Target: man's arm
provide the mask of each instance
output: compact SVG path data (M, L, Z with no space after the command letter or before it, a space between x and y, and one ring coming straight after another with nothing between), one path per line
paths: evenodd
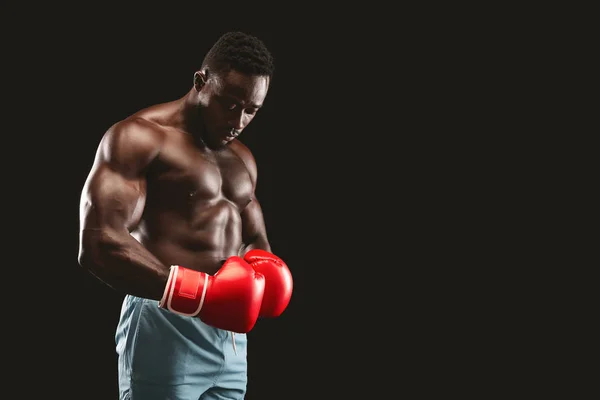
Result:
M248 251L254 249L260 249L271 252L271 247L267 237L265 224L261 206L257 199L253 196L252 200L245 208L242 213L242 235L243 247L241 253L242 255Z
M80 202L80 244L78 258L79 263L104 283L118 291L145 298L159 300L163 294L170 270L129 234L139 221L145 204L146 184L143 171L158 153L162 142L162 134L146 121L138 120L118 123L110 128L100 142L93 165L82 190Z
M238 146L234 149L246 166L252 182L252 196L250 201L241 212L242 228L242 247L238 255L242 256L248 251L254 249L260 249L271 252L271 248L268 240L264 218L261 206L255 195L257 180L257 167L256 162L252 154L246 146L238 142Z
M238 153L246 165L252 181L253 191L251 200L241 213L242 225L242 236L243 246L240 250L240 254L251 266L257 272L265 277L265 289L259 315L263 317L278 317L286 308L290 301L293 289L293 280L290 270L283 260L271 252L271 248L267 236L264 218L261 206L256 198L255 193L257 178L257 169L255 160L249 150L245 146L239 148L243 150Z

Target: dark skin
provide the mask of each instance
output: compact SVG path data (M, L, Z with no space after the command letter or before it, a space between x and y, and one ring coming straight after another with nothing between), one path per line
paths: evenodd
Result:
M271 251L266 232L261 206L255 196L257 169L255 160L249 149L236 138L252 120L265 100L270 82L267 76L247 75L234 71L216 73L206 68L194 74L194 85L184 98L146 108L110 127L100 142L93 165L81 194L79 263L106 284L118 291L140 297L157 300L162 297L171 264L214 274L228 257L235 255L241 256L249 250L255 248Z

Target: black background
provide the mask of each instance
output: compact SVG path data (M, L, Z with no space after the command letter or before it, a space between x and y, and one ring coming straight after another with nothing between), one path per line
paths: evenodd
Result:
M27 399L42 395L64 399L116 399L114 333L122 297L87 274L77 265L79 196L100 138L111 124L146 106L179 98L187 93L204 54L224 31L240 30L259 36L275 55L276 71L264 108L240 138L254 152L259 172L257 194L262 206L273 251L286 260L294 276L295 288L290 306L278 320L261 321L250 334L248 399L427 398L436 393L486 399L528 379L513 371L531 362L531 352L516 354L531 335L522 329L529 319L511 311L517 289L498 288L508 275L503 265L523 243L511 235L521 188L505 189L514 164L505 162L506 129L520 110L505 100L512 60L501 57L511 42L510 29L488 32L492 17L484 12L477 21L461 17L460 10L353 10L325 12L304 7L257 10L253 4L233 5L226 12L202 6L128 9L82 4L74 8L57 6L16 10L5 6L3 79L9 104L5 132L6 189L6 221L13 225L6 259L7 279L28 283L10 285L10 298L20 305L8 305L6 333L14 334L11 382ZM447 20L448 11L459 17Z

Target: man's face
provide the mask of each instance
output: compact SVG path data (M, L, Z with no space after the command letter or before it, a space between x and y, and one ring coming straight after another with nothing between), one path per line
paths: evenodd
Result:
M247 75L232 70L226 73L210 75L201 90L201 99L203 120L206 130L206 139L215 146L224 146L240 134L243 130L252 120L262 105L267 94L269 83L269 78L265 76Z

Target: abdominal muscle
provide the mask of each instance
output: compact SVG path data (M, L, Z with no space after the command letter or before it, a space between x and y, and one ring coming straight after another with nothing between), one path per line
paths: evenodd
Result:
M138 227L132 234L141 244L168 267L172 265L177 265L211 274L216 273L227 258L239 254L242 244L242 231L241 218L237 207L228 201L224 200L208 207L204 206L191 214L189 209L184 212L174 212L170 210L146 210Z

